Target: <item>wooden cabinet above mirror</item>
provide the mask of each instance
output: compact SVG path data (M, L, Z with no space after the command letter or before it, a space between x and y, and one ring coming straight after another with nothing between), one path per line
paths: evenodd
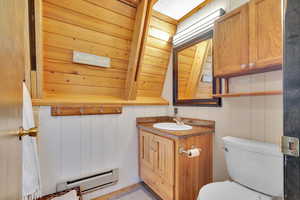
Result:
M282 65L282 32L281 1L267 0L252 0L247 4L234 10L216 21L214 35L214 75L217 77L230 77L274 70L281 69Z

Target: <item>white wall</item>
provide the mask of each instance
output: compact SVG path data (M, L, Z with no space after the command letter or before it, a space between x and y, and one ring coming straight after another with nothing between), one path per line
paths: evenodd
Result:
M168 114L168 106L126 106L121 115L74 116L68 117L52 117L50 114L50 107L40 107L40 127L39 150L43 191L44 194L53 193L56 189L56 183L76 177L89 174L106 169L110 169L116 167L120 169L120 180L118 185L84 196L88 199L99 196L105 193L120 189L129 185L139 182L138 171L138 141L137 130L135 124L136 117L151 116L159 116Z

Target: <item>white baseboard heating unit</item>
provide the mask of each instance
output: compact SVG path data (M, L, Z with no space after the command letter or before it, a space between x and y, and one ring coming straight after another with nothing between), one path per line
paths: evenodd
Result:
M72 180L57 184L57 191L62 191L68 189L69 189L80 186L82 192L85 193L90 192L104 188L113 185L117 183L119 178L119 170L117 167L116 169L112 169L107 171L102 172L91 175L90 176L82 177Z

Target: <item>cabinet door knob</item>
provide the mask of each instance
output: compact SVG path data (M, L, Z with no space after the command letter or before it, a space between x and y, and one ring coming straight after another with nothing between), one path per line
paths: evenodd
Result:
M241 69L244 69L248 67L248 64L242 64L240 65Z

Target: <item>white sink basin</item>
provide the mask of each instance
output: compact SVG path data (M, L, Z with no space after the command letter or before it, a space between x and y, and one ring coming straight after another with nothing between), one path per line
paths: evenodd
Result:
M179 125L175 123L156 123L152 126L155 128L167 130L177 131L190 130L192 129L192 126L186 125Z

